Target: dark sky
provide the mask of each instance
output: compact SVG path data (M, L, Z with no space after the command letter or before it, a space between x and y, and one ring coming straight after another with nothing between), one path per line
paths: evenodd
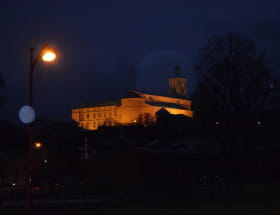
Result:
M199 50L206 42L209 37L215 34L223 34L227 32L233 32L253 39L260 49L266 49L272 70L277 75L279 66L280 34L280 3L276 0L236 0L232 1L198 0L87 0L0 0L1 50L0 54L1 68L0 72L5 81L5 88L3 92L7 99L0 113L1 118L8 118L18 123L18 111L21 106L27 103L27 85L29 66L29 48L33 47L37 52L44 43L56 47L59 55L56 63L47 65L42 63L37 64L34 76L34 104L37 114L71 120L71 107L83 103L118 98L131 89L138 89L157 94L167 94L167 78L172 75L173 68L177 59L182 69L182 74L188 78L188 90L192 91L195 85L192 69Z

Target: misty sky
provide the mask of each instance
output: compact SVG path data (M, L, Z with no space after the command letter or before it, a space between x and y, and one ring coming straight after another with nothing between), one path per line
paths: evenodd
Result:
M27 84L29 68L29 48L34 47L36 54L42 45L47 44L56 47L59 55L56 63L47 65L42 63L37 64L34 76L34 106L38 115L52 116L67 120L71 120L71 107L84 103L103 100L119 98L131 89L137 89L156 94L167 94L167 78L171 76L173 68L177 59L182 69L182 73L188 80L188 91L192 92L196 84L192 70L200 48L204 46L208 38L215 34L223 34L231 32L253 39L261 50L265 48L273 74L279 76L280 24L280 1L264 0L205 1L196 0L74 0L1 0L0 4L1 46L1 68L0 72L5 82L5 88L2 92L7 99L4 106L0 111L0 116L18 122L18 111L21 106L27 103Z

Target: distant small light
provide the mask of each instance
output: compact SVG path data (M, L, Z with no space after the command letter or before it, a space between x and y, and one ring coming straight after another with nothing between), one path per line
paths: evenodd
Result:
M262 123L259 121L257 121L257 124L260 125Z
M47 163L49 161L45 160L44 159L44 163Z
M135 123L138 121L135 119L134 122Z
M42 143L41 142L37 142L34 144L37 149L38 147L38 149L42 147Z
M217 120L215 124L218 125L221 123L218 121Z
M14 181L12 184L13 187L17 185L16 184Z

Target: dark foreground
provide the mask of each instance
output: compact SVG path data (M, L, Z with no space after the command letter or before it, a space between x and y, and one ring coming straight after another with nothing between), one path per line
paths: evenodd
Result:
M235 202L215 201L213 202L202 203L196 202L180 202L172 203L172 205L161 203L147 203L145 204L140 202L136 203L126 202L94 204L85 204L77 205L79 204L47 205L40 205L34 206L33 214L48 215L87 215L91 214L100 215L106 214L139 215L148 214L155 215L176 214L181 215L185 214L198 215L247 215L280 215L280 202L243 202L241 201ZM6 215L14 215L27 214L25 207L20 206L1 207L1 214Z
M45 199L38 199L34 200L33 215L88 215L92 214L97 215L117 214L124 215L178 215L236 215L280 215L280 200L276 198L271 199L270 196L260 195L246 195L241 196L235 193L222 193L216 190L215 192L209 190L205 191L195 190L194 193L190 193L186 190L177 188L172 190L161 189L129 191L127 190L118 190L118 192L85 196L80 196L77 198L59 198ZM25 203L22 199L21 201L1 201L0 215L16 215L27 214Z

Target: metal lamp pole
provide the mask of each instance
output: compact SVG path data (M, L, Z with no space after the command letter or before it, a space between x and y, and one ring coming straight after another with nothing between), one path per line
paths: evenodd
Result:
M56 57L56 55L55 51L51 48L47 46L44 46L40 51L37 57L34 60L33 52L33 48L30 48L29 52L30 56L30 60L29 81L29 85L28 102L29 107L33 107L33 75L35 66L41 57L43 61L49 62L54 61ZM27 187L28 211L28 215L32 215L32 157L33 137L33 127L32 123L28 123L28 147L27 156L28 164L27 162L28 167L27 180Z
M33 127L31 122L29 125L28 123L28 146L27 155L28 163L27 186L28 211L28 215L32 215L32 152L33 132ZM29 80L29 88L28 105L31 107L33 107L33 74L36 63L33 59L33 48L30 48L30 61Z

